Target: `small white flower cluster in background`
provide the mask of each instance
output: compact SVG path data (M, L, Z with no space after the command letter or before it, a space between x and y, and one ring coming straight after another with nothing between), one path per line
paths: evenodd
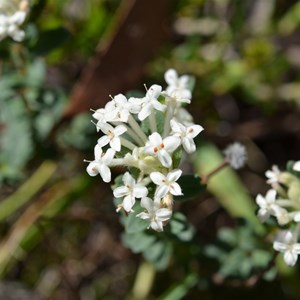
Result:
M288 171L280 171L277 166L273 166L271 170L268 170L265 174L267 178L267 183L271 185L271 189L267 192L265 196L258 194L256 198L256 202L259 206L258 215L259 219L263 222L272 216L276 219L279 226L288 226L288 230L280 230L273 244L274 249L284 253L284 260L288 266L294 266L300 253L300 244L297 243L300 231L300 178ZM300 161L293 164L292 169L293 171L300 172Z
M223 151L226 159L228 163L232 168L237 170L238 169L242 168L245 164L247 160L247 152L245 146L237 142L234 143L230 145Z
M145 210L135 216L149 222L149 227L157 231L163 231L163 227L172 215L172 197L182 195L182 190L177 181L183 172L178 168L183 149L188 153L193 153L196 149L194 138L203 130L202 126L193 124L191 115L181 105L191 103L191 92L189 88L190 76L178 76L176 70L170 69L165 74L165 79L168 85L164 91L160 85L153 85L146 91L146 95L140 99L132 97L128 99L122 94L117 95L103 107L93 112L93 116L96 120L95 124L97 131L101 131L103 135L99 139L94 151L95 157L93 161L89 161L87 171L90 176L100 175L105 182L111 182L111 167L120 166L127 167L128 171L122 177L123 183L114 189L113 195L122 201L118 206L117 211L124 210L126 214L133 212L137 203Z
M22 0L17 3L11 0L2 0L0 3L0 41L7 37L11 37L14 41L19 42L23 40L25 36L24 31L20 27L24 22L26 18L28 6L29 4L27 0Z

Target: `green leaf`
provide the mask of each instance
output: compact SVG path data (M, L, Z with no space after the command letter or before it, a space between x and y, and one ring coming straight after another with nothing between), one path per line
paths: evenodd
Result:
M151 246L155 241L155 236L150 235L145 233L146 232L138 232L140 233L130 234L126 233L122 235L122 243L127 247L131 249L133 253L138 253L143 252Z
M65 43L70 36L70 33L64 28L61 27L57 28L44 31L41 32L38 39L36 44L35 45L32 50L36 55L44 55L49 53L55 49L59 47L64 43Z
M255 213L256 207L246 188L233 170L229 168L224 169L211 178L208 183L208 189L218 200L223 207L234 217L239 217L244 218L254 225L257 232L263 233L265 229L260 223ZM198 148L195 156L195 163L197 170L200 175L204 176L221 164L224 160L224 158L218 149L212 143L202 143Z
M174 200L180 200L178 201L193 199L206 189L206 185L201 184L201 178L197 175L182 175L177 182L181 186L183 194L182 196L178 196L174 197Z
M168 265L172 252L172 247L171 243L165 240L157 239L155 242L146 249L145 250L143 254L146 260L152 262L157 270L161 270L165 269Z
M176 284L172 287L158 299L163 300L178 300L185 299L184 296L186 296L192 287L193 287L197 284L198 280L198 275L195 273L191 273L186 276L182 281Z
M272 254L269 252L265 250L259 249L253 251L251 259L253 263L253 266L257 268L265 268L268 264L272 258Z
M237 237L235 231L229 228L223 228L218 231L218 237L221 241L226 243L227 244L231 246L235 246L236 245L238 241L237 242Z
M134 208L135 213L131 213L126 217L124 217L125 221L125 229L127 233L135 233L143 231L149 226L149 222L146 221L141 219L141 218L136 217L137 214L142 211L142 208L139 209L136 205Z
M175 213L172 218L170 222L170 232L178 238L179 240L184 241L189 241L193 238L195 233L195 229L193 227L188 221L184 215L180 213Z

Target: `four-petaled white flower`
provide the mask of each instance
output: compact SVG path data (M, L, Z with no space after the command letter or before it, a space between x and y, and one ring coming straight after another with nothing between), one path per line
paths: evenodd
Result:
M293 166L293 170L299 172L300 172L300 161L299 161L295 162L295 164Z
M107 107L107 108L111 109L111 113L110 113L109 117L111 121L117 121L124 122L126 123L130 114L130 106L131 106L126 97L122 94L119 94L115 96L114 97L111 102L110 101Z
M151 180L158 186L155 193L155 198L161 198L165 197L168 193L170 193L175 196L177 196L182 195L182 191L180 185L176 182L179 178L183 172L179 169L174 169L166 175L163 174L159 172L152 172L150 175Z
M108 149L106 153L103 153L103 152L102 148L98 145L96 145L94 149L94 153L95 159L94 161L90 162L87 168L87 171L90 176L95 176L99 173L104 182L110 182L111 180L111 172L108 166L112 161L116 152L112 149Z
M136 215L136 217L138 217L144 220L148 220L150 222L149 229L150 227L154 230L159 232L163 231L163 223L169 220L172 214L172 210L165 208L161 208L160 200L159 199L154 200L154 201L147 197L143 197L141 201L141 206L146 209L147 212L142 212Z
M202 131L204 130L202 126L198 125L192 125L187 127L174 120L171 120L170 123L173 133L173 135L178 137L181 139L183 147L187 153L191 153L195 151L196 147L193 139Z
M126 172L123 176L123 180L124 186L117 187L113 192L114 196L118 198L124 197L122 205L125 211L130 212L132 211L132 207L134 206L136 197L137 198L141 198L146 197L148 193L148 189L142 184L138 183L136 183L136 180L131 176L129 172Z
M153 133L153 134L149 136L149 140L146 144L146 146L144 150L144 153L150 154L154 156L157 156L159 160L164 167L168 168L172 166L172 159L170 153L172 153L177 149L180 144L180 139L177 137L173 136L169 136L163 139L162 138L160 134L156 132Z
M141 110L138 114L138 116L139 120L143 121L145 119L152 113L154 109L163 112L166 110L166 105L164 105L158 101L158 97L161 95L162 87L158 85L152 85L147 92L145 97L142 100L142 106Z
M174 90L169 93L165 92L162 92L162 96L163 94L166 98L167 102L176 104L174 105L176 106L180 105L179 106L183 103L189 104L191 103L190 96L191 95L189 90Z
M18 11L13 14L13 15L9 16L2 14L0 14L0 40L4 39L7 36L11 37L13 40L19 42L23 40L25 35L24 31L19 28L19 27L25 20L26 16L26 12L24 11Z
M273 165L271 170L267 170L265 173L265 176L268 178L266 182L271 185L275 184L279 182L279 179L281 172L278 167L279 166Z
M291 231L286 231L281 233L276 241L275 239L273 246L276 251L279 251L283 253L284 260L287 265L289 266L293 266L296 264L298 256L300 253L300 243L296 243L296 238Z
M127 131L127 128L123 125L119 125L114 128L114 127L109 124L105 123L102 123L98 125L101 130L105 135L98 139L98 145L101 147L106 146L104 145L110 144L111 148L115 150L116 151L120 151L121 149L121 141L120 137L123 133Z
M185 75L178 77L178 76L177 72L173 69L170 69L166 71L164 76L166 81L168 85L166 92L170 95L173 91L177 90L182 91L187 91L188 94L185 95L189 96L186 98L190 99L191 97L191 93L188 87L190 79L190 76L186 75Z
M272 189L268 191L265 197L264 197L260 194L258 194L256 198L256 202L259 206L260 208L258 212L258 216L261 221L262 222L263 222L271 215L275 215L276 213L280 208L276 203L276 194L277 194L276 190Z

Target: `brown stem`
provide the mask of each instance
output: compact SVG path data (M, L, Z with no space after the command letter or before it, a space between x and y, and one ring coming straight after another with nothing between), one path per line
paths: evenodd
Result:
M203 184L207 184L207 183L210 178L211 177L220 171L224 168L228 166L228 161L225 159L220 165L207 174L202 177L201 183Z

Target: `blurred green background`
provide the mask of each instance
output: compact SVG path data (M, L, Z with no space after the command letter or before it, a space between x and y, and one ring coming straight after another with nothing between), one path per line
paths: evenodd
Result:
M275 257L267 231L272 229L272 224L262 227L256 218L255 196L267 190L264 173L274 163L283 168L288 160L299 160L300 146L300 1L284 0L123 0L36 0L31 2L31 10L24 26L26 37L23 43L15 43L8 38L0 42L0 222L0 299L55 299L59 300L130 299L266 299L300 299L299 267L285 268L281 257ZM97 135L91 121L91 109L101 108L109 99L109 94L123 93L128 95L144 93L143 84L157 83L164 86L163 75L168 68L175 68L179 74L191 74L195 79L192 104L188 108L197 123L205 128L196 154L181 166L185 173L206 174L222 160L220 151L228 144L236 140L246 144L249 157L247 167L237 173L229 170L223 171L212 180L206 191L189 201L176 203L177 214L166 235L142 234L138 228L116 215L110 185L102 183L100 178L90 178L85 171L86 165L83 161L92 157ZM112 176L120 175L124 170L115 169ZM122 224L127 222L126 233Z

